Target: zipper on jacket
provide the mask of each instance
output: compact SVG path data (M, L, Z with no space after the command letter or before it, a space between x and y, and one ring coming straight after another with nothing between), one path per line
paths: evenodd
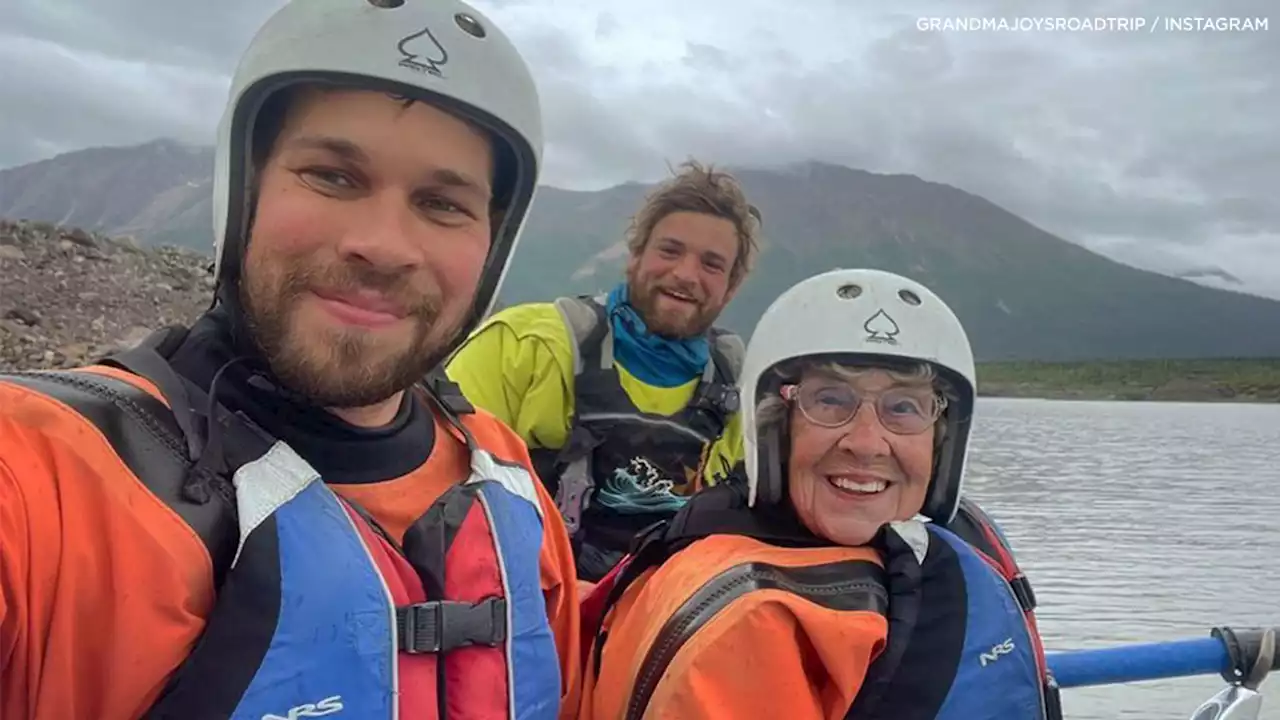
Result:
M160 423L146 410L140 407L129 398L112 389L90 373L76 373L65 371L10 371L0 375L0 381L5 374L13 377L43 380L71 387L94 394L113 403L121 410L153 432L156 438L168 446L179 460L188 462L184 439L176 435Z
M654 417L647 417L641 414L617 413L600 412L584 414L579 417L579 421L584 424L594 421L607 420L643 424L670 429L703 443L708 443L712 439L684 425L666 418Z
M641 720L654 690L678 652L692 636L729 604L750 592L763 589L781 589L833 610L887 613L888 597L881 568L869 562L854 560L807 567L784 567L758 563L745 563L724 571L702 587L677 610L660 631L644 660L631 695L625 720Z

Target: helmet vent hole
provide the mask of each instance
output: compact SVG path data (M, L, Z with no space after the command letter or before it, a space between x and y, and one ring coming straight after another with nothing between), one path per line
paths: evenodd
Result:
M914 306L919 306L922 302L919 296L911 290L905 289L901 289L898 294L901 299L908 304Z
M404 5L405 0L367 0L371 6L386 9L392 9L400 7Z
M471 15L466 13L457 13L454 17L455 23L465 32L477 38L482 39L487 36L487 32L482 24L475 18Z
M846 284L837 289L836 293L838 297L848 300L854 299L858 297L862 294L862 287L856 284Z

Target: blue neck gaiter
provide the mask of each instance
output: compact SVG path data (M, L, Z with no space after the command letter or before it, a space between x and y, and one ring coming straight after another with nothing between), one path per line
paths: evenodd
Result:
M680 386L701 375L710 357L709 343L705 335L679 340L668 339L650 333L643 319L628 302L628 285L623 281L609 293L606 307L614 335L614 360L642 382L657 387L667 388Z

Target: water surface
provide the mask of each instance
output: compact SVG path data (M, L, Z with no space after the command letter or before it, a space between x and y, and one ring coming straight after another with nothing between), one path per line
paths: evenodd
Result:
M1214 625L1280 625L1280 405L1072 402L981 398L967 489L998 520L1037 590L1040 626L1050 650L1104 647L1113 644L1205 636ZM1218 678L1196 678L1064 691L1066 720L1184 720L1224 683ZM1280 720L1280 672L1262 686L1265 720Z

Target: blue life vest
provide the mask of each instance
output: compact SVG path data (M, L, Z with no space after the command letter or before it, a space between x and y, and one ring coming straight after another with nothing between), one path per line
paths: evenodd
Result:
M205 455L222 454L226 464L209 472L189 459L183 425L167 405L129 383L93 373L34 373L12 378L75 408L105 434L140 481L190 526L210 550L218 596L197 644L145 718L295 720L333 715L374 720L399 718L398 652L427 656L435 661L434 716L466 717L478 720L555 720L561 694L560 666L539 577L544 520L531 473L524 466L496 458L483 444L498 421L480 416L461 417L432 389L423 394L457 431L439 442L464 440L470 449L471 477L446 491L406 532L403 549L388 539L421 577L428 602L397 608L374 555L379 527L359 508L334 494L302 456L240 417L224 412L219 419L222 448L205 448ZM178 413L203 404L202 392L162 370L160 356L138 349L125 355L172 399L179 381L190 403L171 403Z
M1055 717L1056 698L1048 698L1048 679L1043 672L1041 640L1013 588L992 560L952 531L930 523L912 521L888 525L874 544L881 547L887 572L886 585L889 592L888 645L872 665L847 718L861 720L910 718L947 720L1039 720Z

